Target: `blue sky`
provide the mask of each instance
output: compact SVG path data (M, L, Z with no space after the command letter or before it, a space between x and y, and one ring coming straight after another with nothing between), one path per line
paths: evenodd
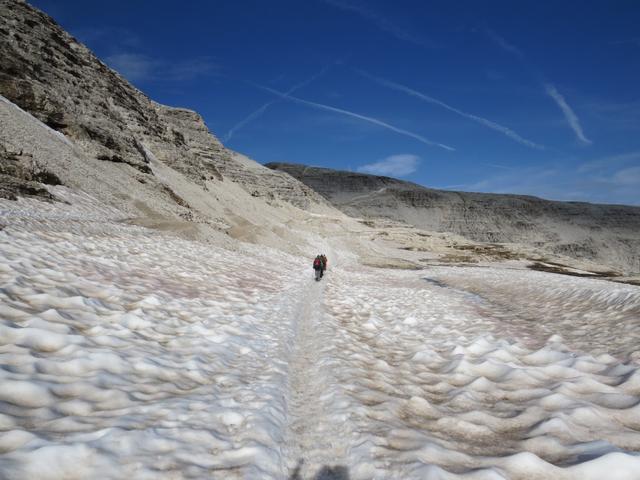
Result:
M141 1L32 0L32 4L42 9L150 97L161 103L196 109L224 144L261 162L284 161L395 176L431 187L471 191L530 194L552 199L640 205L640 1L496 1L488 2L319 0Z

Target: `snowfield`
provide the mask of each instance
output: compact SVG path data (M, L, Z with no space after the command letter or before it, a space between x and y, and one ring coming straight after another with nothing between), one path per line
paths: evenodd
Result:
M69 205L30 201L0 202L0 478L5 479L367 479L577 479L640 479L640 287L522 270L440 267L418 272L365 268L349 260L353 254L323 245L331 267L322 282L314 282L310 260L251 245L230 251L127 224L118 212L60 187L55 192L69 201Z

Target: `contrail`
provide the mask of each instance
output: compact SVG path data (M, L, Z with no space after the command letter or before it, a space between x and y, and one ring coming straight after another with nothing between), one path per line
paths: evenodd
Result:
M223 138L223 142L229 141L236 132L252 121L259 117L272 105L281 100L277 99L266 103L250 114L231 128ZM329 67L327 66L321 70L321 71L304 81L294 86L285 93L288 95L305 86L319 78L321 76L325 74Z
M410 88L382 78L374 76L364 71L356 69L358 73L382 85L395 90L403 92L427 102L435 104L466 118L470 119L487 127L497 131L518 142L528 147L543 150L544 146L533 142L522 137L512 130L507 127L498 124L490 120L459 110L439 100L414 90Z
M387 18L375 11L362 5L355 4L350 1L340 0L322 0L327 4L331 5L342 10L353 12L373 24L381 30L389 33L399 39L423 47L432 49L439 47L435 43L425 38L400 27L392 22Z
M256 87L269 92L282 98L300 104L309 106L318 109L332 112L358 119L370 123L377 125L397 133L417 140L429 146L437 146L449 151L455 151L455 148L440 143L434 142L420 135L394 126L380 120L353 112L323 104L313 102L295 97L285 93L280 92L268 87L256 84L252 84Z
M592 141L585 136L577 116L568 104L564 98L552 84L546 84L545 87L547 93L557 104L562 111L567 121L577 137L580 141L586 144L592 144Z
M493 41L504 50L517 56L523 61L525 57L524 54L520 49L506 41L506 40L491 29L485 26L484 29L485 34Z
M521 62L543 86L546 92L555 102L561 110L570 126L579 140L583 143L589 145L594 143L586 137L582 129L581 125L577 116L568 104L564 98L553 85L544 79L544 75L530 65L526 59L524 54L519 48L508 42L494 31L487 27L484 27L484 32L501 48L517 57Z

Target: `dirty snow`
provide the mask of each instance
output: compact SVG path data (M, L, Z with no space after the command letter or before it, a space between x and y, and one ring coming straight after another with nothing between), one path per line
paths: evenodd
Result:
M58 190L70 205L2 201L0 211L0 479L179 479L183 478L328 479L640 479L640 373L637 368L640 288L601 281L519 270L439 268L422 271L402 271L365 268L351 261L352 254L324 245L331 267L322 282L313 281L309 260L250 245L233 252L125 223L119 212L100 206L89 197Z

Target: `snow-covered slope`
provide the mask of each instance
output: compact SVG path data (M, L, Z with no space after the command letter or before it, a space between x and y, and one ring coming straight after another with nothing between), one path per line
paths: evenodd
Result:
M69 204L0 200L0 357L0 476L4 479L162 479L199 478L502 479L636 479L640 470L640 378L636 327L640 309L640 287L520 270L439 268L422 272L362 268L332 240L320 240L317 246L329 254L330 268L322 282L314 283L308 260L267 248L243 244L234 252L158 231L120 222L120 213L89 196L76 194L63 187L52 187L53 193Z

